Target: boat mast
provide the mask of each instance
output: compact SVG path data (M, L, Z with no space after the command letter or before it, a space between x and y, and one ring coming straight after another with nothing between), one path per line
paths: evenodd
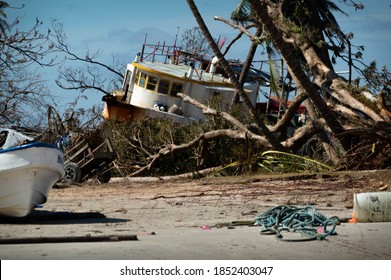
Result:
M176 49L176 45L179 31L179 27L178 25L177 30L175 37L174 46L174 51Z
M142 48L141 54L141 58L140 60L142 63L144 56L145 46L147 41L147 37L148 33L146 33L145 36L144 42Z

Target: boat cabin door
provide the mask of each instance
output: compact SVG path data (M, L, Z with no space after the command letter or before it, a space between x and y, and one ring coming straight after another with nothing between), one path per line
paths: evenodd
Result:
M124 94L123 100L129 103L131 99L132 91L133 93L134 80L133 73L134 68L133 65L130 65L126 70L125 76L122 87L122 92L123 90Z

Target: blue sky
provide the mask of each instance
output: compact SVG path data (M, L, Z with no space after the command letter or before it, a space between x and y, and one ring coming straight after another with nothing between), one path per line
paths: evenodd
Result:
M180 35L185 29L197 26L194 18L189 9L185 0L149 0L143 1L137 0L64 0L60 1L48 0L8 0L9 5L19 7L25 4L24 9L6 9L9 20L17 16L22 17L20 28L27 28L33 26L37 17L49 27L51 19L56 19L64 24L64 30L68 38L68 42L74 51L83 54L88 50L92 51L99 50L103 51L102 59L110 59L113 54L121 59L131 61L136 52L140 51L146 33L148 33L148 42L153 43L165 40L169 45L173 43L178 26ZM356 0L364 4L365 9L361 11L354 11L352 7L347 7L342 3L335 1L350 17L341 15L337 17L344 33L353 32L354 36L353 44L366 46L364 57L366 64L375 59L379 66L387 65L390 69L391 55L389 49L391 45L391 0ZM223 23L213 20L213 15L228 18L231 12L239 2L239 0L194 0L211 32L214 37L226 37L228 41L236 36L237 32ZM248 44L247 40L242 40L241 44L230 52L228 58L244 59L246 55ZM101 103L101 94L88 92L89 104ZM49 84L55 85L53 81L58 73L53 69L48 74ZM60 93L68 99L72 97L72 92ZM336 70L342 71L348 68L339 64ZM57 87L53 92L62 92Z

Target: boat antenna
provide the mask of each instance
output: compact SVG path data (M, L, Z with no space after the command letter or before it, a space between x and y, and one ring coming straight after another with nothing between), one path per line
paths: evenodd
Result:
M179 30L179 25L177 28L176 36L175 34L174 49L176 46L177 41Z
M148 33L145 34L144 44L146 44L147 40Z

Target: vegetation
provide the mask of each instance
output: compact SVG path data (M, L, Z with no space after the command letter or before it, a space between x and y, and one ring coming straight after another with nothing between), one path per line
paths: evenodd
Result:
M8 24L5 9L9 5L5 2L0 0L0 124L5 125L10 125L27 126L31 128L41 127L43 114L47 114L44 109L50 104L54 104L54 98L49 93L41 76L34 70L33 66L52 66L55 62L51 55L53 52L53 46L50 42L50 31L43 33L39 30L42 23L38 19L31 29L23 31L18 29L19 18Z

